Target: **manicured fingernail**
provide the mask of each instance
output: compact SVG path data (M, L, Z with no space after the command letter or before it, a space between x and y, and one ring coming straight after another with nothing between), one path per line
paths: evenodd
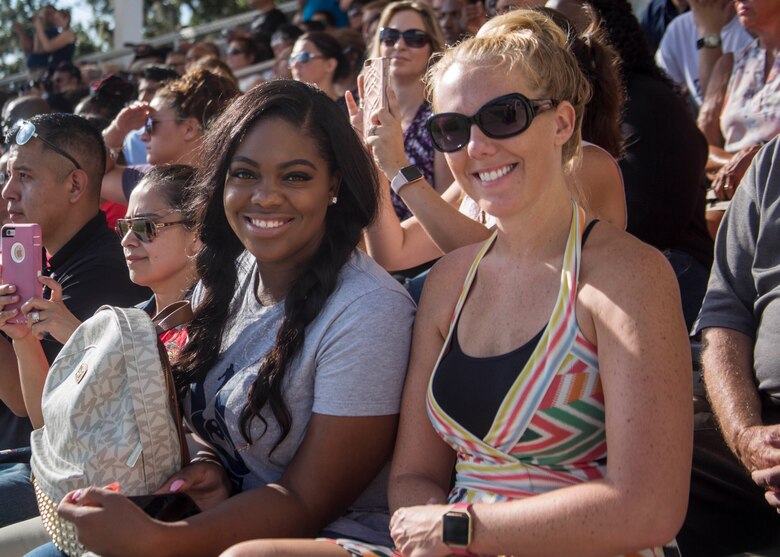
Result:
M106 489L114 492L119 493L121 492L121 488L119 483L115 482L113 482L103 487Z
M40 277L42 276L42 271L38 270L37 272L37 276Z
M76 502L81 498L82 494L81 490L77 490L75 491L74 491L71 497L72 501L75 502Z
M179 491L185 483L184 480L178 479L173 482L170 487L170 492L174 493Z

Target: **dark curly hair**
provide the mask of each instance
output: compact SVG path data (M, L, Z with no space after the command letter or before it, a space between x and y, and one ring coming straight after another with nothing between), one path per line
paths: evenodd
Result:
M197 269L201 277L204 295L188 331L191 340L184 349L176 365L178 385L183 388L194 382L202 382L214 365L221 350L223 334L231 314L231 304L237 284L237 261L244 248L228 223L223 202L225 180L231 158L248 131L265 118L280 118L316 142L331 174L340 176L338 202L328 207L325 218L323 240L301 274L292 284L284 302L284 316L276 336L275 345L261 362L241 417L241 432L251 444L251 422L257 417L267 429L267 423L260 411L268 404L282 432L274 447L278 446L291 430L292 417L283 395L284 378L290 364L303 345L307 327L318 315L336 287L340 270L354 252L363 230L376 216L379 196L378 179L372 159L336 104L315 87L297 81L277 80L259 85L237 99L217 120L204 141L204 162L199 171L194 202L198 208L198 230L203 246L197 258Z

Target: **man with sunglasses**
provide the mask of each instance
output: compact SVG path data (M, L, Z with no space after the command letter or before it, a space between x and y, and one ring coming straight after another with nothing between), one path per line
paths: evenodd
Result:
M107 225L105 215L99 210L101 182L105 166L105 148L100 134L83 118L69 114L40 114L28 120L20 120L10 129L6 141L10 146L8 166L9 174L3 186L2 195L13 223L38 223L41 228L43 244L49 257L49 276L60 284L61 293L47 293L44 299L34 301L36 311L27 313L28 322L35 323L35 333L45 333L40 342L26 325L6 325L12 313L3 311L4 305L14 302L15 285L0 284L0 329L14 340L0 339L0 423L11 422L0 440L26 433L29 440L30 424L26 418L9 419L11 411L19 416L27 415L21 391L16 351L21 350L26 354L34 353L51 363L63 346L48 333L47 319L50 325L60 316L60 301L80 321L87 319L103 304L129 306L148 298L149 291L130 282L119 240ZM31 484L29 466L0 467L0 526L35 516L37 509Z

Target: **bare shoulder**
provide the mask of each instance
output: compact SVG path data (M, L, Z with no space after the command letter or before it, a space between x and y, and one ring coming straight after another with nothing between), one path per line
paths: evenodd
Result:
M418 311L418 319L422 313L426 318L432 318L440 328L447 328L454 308L460 294L468 272L480 248L484 244L479 243L454 250L441 258L432 268L426 280Z
M593 228L583 251L580 272L580 301L591 313L616 312L629 315L638 315L652 313L660 306L679 305L679 290L674 273L665 256L655 248L639 240L634 236L607 223L600 222Z

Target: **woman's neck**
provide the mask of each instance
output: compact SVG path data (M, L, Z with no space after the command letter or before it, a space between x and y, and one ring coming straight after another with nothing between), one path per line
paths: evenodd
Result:
M255 283L255 289L256 297L259 303L265 306L271 306L283 300L287 295L292 286L301 275L304 269L301 265L287 262L281 263L262 263L258 261L258 272Z
M332 81L324 83L318 83L317 85L330 99L335 101L338 100L339 96L338 92L336 91L334 83Z
M185 298L188 292L192 287L195 281L193 278L195 272L188 270L187 273L173 278L163 284L155 285L151 288L153 289L156 308L155 314L159 312L169 305Z
M400 80L393 78L392 83L397 98L401 116L402 126L404 130L410 125L419 107L424 100L424 88L421 79L417 78L410 81Z
M534 260L545 259L556 256L563 246L563 239L568 233L571 223L573 205L569 191L564 182L550 187L545 195L538 198L520 212L505 218L496 218L498 233L495 253L504 257L521 260L529 258Z

